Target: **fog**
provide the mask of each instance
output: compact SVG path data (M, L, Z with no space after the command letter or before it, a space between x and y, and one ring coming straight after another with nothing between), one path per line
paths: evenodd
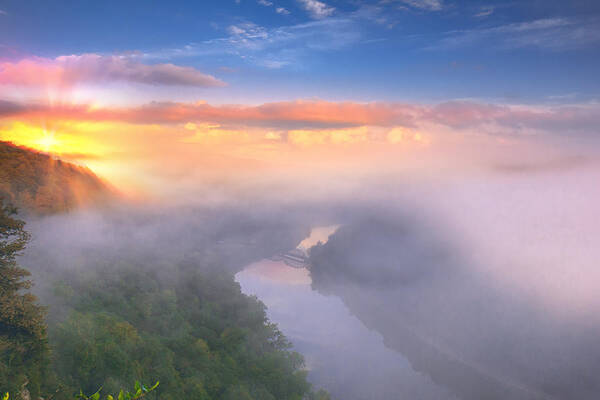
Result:
M386 345L404 354L416 369L430 375L434 381L447 387L461 399L595 398L600 389L595 378L600 367L597 340L600 327L596 291L598 279L597 261L599 257L596 241L600 231L595 216L599 215L598 171L593 165L572 169L539 168L514 174L481 175L463 182L450 182L402 196L403 201L375 206L345 225L323 246L311 251L313 287L321 292L341 297L350 310L367 326L383 334Z
M460 161L461 156L435 157L429 152L427 160L406 159L401 168L394 168L389 160L357 174L361 162L351 168L321 169L320 164L292 172L288 170L239 179L213 179L200 185L188 177L168 187L178 188L171 198L165 192L153 203L124 203L105 208L30 220L27 225L34 239L20 262L33 272L36 293L48 307L50 318L60 318L60 306L53 295L55 277L91 268L86 260L92 255L102 258L107 265L147 259L169 279L169 265L185 262L203 269L226 269L232 276L250 264L297 247L314 227L335 224L341 227L324 243L310 250L312 290L338 300L338 306L328 310L305 302L290 291L286 303L288 318L308 309L330 325L335 337L314 344L320 353L332 354L330 363L312 378L327 389L327 375L359 382L369 396L332 387L340 398L390 398L381 389L383 374L360 372L334 355L338 350L357 343L357 337L376 336L364 340L364 359L354 358L354 364L382 352L368 361L394 381L395 362L404 369L397 382L413 389L403 391L422 398L497 399L595 399L600 390L597 377L600 372L600 301L597 295L600 227L596 221L600 211L600 167L588 151L532 152L528 149L497 157L481 157L485 162ZM346 325L335 330L336 317L345 312L356 317L358 326Z

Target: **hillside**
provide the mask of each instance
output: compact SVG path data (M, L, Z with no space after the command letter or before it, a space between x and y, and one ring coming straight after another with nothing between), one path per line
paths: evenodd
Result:
M49 155L10 143L0 141L0 197L6 202L17 206L26 212L38 214L49 214L73 209L77 207L103 203L115 193L93 173L89 169L56 159Z

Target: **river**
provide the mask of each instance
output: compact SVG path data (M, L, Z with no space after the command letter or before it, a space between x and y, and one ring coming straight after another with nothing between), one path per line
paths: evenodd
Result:
M267 307L268 316L293 343L294 349L305 357L309 380L316 388L324 388L337 400L383 400L404 399L437 400L454 398L447 390L433 382L428 376L414 370L406 358L399 353L386 347L380 334L367 328L353 315L337 296L325 296L311 289L310 273L307 269L287 266L283 261L261 260L246 267L235 276L245 294L257 296ZM315 228L299 247L308 248L318 241L325 242L336 226Z

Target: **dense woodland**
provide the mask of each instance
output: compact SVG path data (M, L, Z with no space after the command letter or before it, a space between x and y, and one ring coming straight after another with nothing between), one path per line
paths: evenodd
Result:
M0 141L0 198L4 198L7 204L15 205L24 211L40 214L48 214L72 210L83 205L98 204L104 202L113 195L113 191L94 174L89 169L56 159L52 156L8 143Z
M28 291L27 272L16 263L15 256L22 252L30 236L23 229L23 223L11 215L11 209L4 207L1 212L2 234L0 277L3 284L2 290L0 378L0 390L18 393L25 382L33 398L50 394L56 399L70 399L81 389L85 393L93 393L100 387L108 393L113 393L137 380L148 382L160 381L160 387L147 398L174 399L328 399L324 392L314 393L306 379L302 356L290 350L290 344L273 323L268 322L263 304L255 298L242 294L231 273L216 267L205 268L192 262L181 262L165 271L163 265L152 265L152 260L127 257L120 262L99 252L90 254L84 261L86 268L76 272L56 272L50 285L56 302L48 307L51 311L47 327L44 318L44 311Z
M16 212L14 208L0 204L0 389L14 393L21 390L22 386L29 382L29 388L35 395L39 395L43 388L44 384L49 382L49 349L47 345L47 336L43 309L37 305L35 297L27 291L31 286L31 282L26 278L31 274L17 264L16 258L24 249L29 239L29 235L23 228L25 223L13 217Z
M309 390L302 367L303 361L299 354L288 351L289 344L276 327L267 321L263 304L254 299L243 295L231 277L218 271L200 272L192 265L182 265L171 271L177 277L167 284L154 273L146 274L140 265L104 266L95 271L57 282L56 289L69 309L68 318L50 326L51 342L55 351L55 369L71 392L80 387L89 392L94 391L100 383L109 391L114 391L137 379L148 381L161 379L160 399L301 399Z
M267 319L264 305L255 298L243 295L233 276L235 267L286 245L294 239L282 233L287 230L277 222L257 225L252 219L244 221L235 213L228 217L210 212L214 222L208 223L208 217L196 219L199 225L194 226L188 216L182 216L181 232L166 228L163 220L149 227L148 217L131 216L130 212L114 216L112 222L122 236L116 239L115 232L105 231L102 239L119 245L109 250L96 240L76 251L75 233L63 249L43 242L31 253L26 248L31 236L10 202L23 205L29 216L73 208L80 202L75 187L104 191L102 183L84 169L3 142L0 148L0 196L6 196L0 211L0 391L18 399L28 392L32 399L73 399L81 391L89 395L101 388L103 396L132 386L135 381L161 384L145 398L173 399L292 400L329 398L325 392L314 392L307 380L302 356L290 349L291 345L277 328ZM38 293L44 293L42 302L31 294L28 268L34 271ZM177 239L193 234L199 238L186 244ZM259 250L254 244L259 242L276 247ZM40 229L54 239L65 235ZM28 269L20 265L24 253ZM173 236L161 237L163 230ZM151 240L147 234L157 235ZM266 236L280 240L267 240Z

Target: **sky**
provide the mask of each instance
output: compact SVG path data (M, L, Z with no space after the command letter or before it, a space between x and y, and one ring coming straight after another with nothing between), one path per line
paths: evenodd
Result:
M399 151L410 154L435 147L438 154L456 153L456 146L484 142L500 146L500 153L515 153L514 143L536 141L535 146L579 146L584 149L597 137L600 118L600 2L589 0L462 1L454 0L348 0L104 1L100 2L0 0L0 139L32 147L86 165L118 185L156 186L156 171L172 178L201 165L205 169L235 171L289 165L302 171L307 160L317 160L328 154L330 159L388 160Z

